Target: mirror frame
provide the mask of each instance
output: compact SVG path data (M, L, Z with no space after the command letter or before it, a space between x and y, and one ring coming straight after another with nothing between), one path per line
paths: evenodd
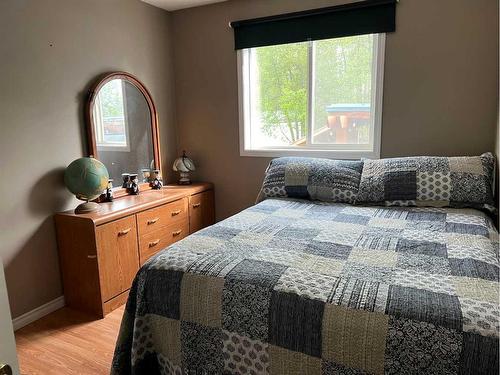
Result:
M162 173L161 163L158 121L158 116L155 104L150 93L143 83L136 77L129 73L120 71L105 74L99 77L96 82L89 91L88 98L86 102L85 111L88 151L88 155L99 159L96 142L94 126L94 117L93 110L97 96L101 88L110 81L117 79L121 79L130 83L136 87L143 95L148 105L150 112L154 162L156 168ZM122 181L116 182L115 180L115 184L120 183L114 187L113 192L114 196L117 197L128 195L125 189L121 187ZM139 187L141 191L152 189L149 183L140 183Z

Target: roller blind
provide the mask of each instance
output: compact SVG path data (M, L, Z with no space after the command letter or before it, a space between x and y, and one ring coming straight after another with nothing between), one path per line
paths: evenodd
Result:
M347 4L273 16L231 22L230 26L234 29L235 43L235 49L241 49L314 40L328 39L333 38L365 34L395 32L395 9L397 0L366 0Z

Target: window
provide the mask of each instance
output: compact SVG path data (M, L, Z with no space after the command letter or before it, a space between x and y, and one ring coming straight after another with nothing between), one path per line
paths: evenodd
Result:
M120 79L114 79L105 84L101 89L96 98L96 104L94 107L94 112L97 148L102 151L109 151L113 150L120 151L129 151L129 136L126 104L125 95L126 97L124 81Z
M385 34L367 34L362 35L306 42L284 44L238 50L240 115L240 151L242 156L314 156L340 158L379 157L382 101L383 65Z

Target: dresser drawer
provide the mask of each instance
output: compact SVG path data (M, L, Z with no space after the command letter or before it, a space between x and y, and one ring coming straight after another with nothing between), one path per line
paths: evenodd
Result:
M188 207L187 198L184 198L137 214L137 220L139 236L145 235L156 231L172 224L186 221L188 217Z
M100 278L101 294L102 300L106 301L129 289L139 267L138 246L136 224L134 215L96 227L97 253Z
M176 222L170 225L157 229L149 233L141 235L139 239L139 246L140 260L141 266L148 259L159 251L163 250L166 247L183 238L189 234L189 224L187 218L185 220Z
M204 192L193 195L189 197L189 206L190 228L190 233L194 233L199 230L211 225L215 222L214 202L214 198L213 191L209 190L209 191Z

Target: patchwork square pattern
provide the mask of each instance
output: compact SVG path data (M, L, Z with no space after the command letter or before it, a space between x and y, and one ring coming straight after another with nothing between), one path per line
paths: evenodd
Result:
M454 277L446 275L432 273L410 269L397 269L392 273L391 284L406 287L418 289L428 290L432 292L443 293L450 295L458 295L454 286Z
M321 359L298 352L288 350L278 346L271 345L269 348L270 358L270 374L304 375L305 374L319 374L321 370Z
M479 204L483 203L486 197L492 196L491 185L487 179L483 176L466 173L451 172L452 183L451 200L459 202L464 201ZM492 203L492 201L488 201L487 203Z
M397 254L393 252L389 251L371 250L364 250L355 248L351 252L349 256L348 261L354 263L359 263L371 266L386 267L391 268L395 266L397 261Z
M332 291L339 284L339 278L333 276L323 275L299 269L292 268L288 268L278 281L273 290L289 293L293 293L303 297L320 300L326 302L330 298Z
M319 256L305 254L292 265L293 267L298 268L304 270L314 270L316 273L324 275L337 276L341 273L344 267L345 262L343 261L332 258L327 258Z
M188 273L183 277L181 289L180 312L180 320L194 322L207 326L221 327L221 316L222 294L224 283L224 279ZM202 309L198 308L201 305L205 307Z
M304 247L303 251L307 253L328 258L332 258L344 260L348 258L350 253L351 253L352 247L347 245L343 245L334 243L312 240Z
M244 336L224 330L222 334L224 345L223 351L224 363L224 373L251 374L269 374L269 357L268 344L258 340L253 340Z
M285 266L271 262L267 262L245 259L233 268L227 275L226 279L243 282L250 284L265 286L272 288L286 268Z
M394 229L403 229L406 227L407 223L404 219L392 218L374 217L369 220L368 225L371 227L376 227Z
M145 298L148 302L148 312L154 314L173 319L179 319L180 315L179 306L180 308L181 284L184 273L179 271L162 270L152 269L148 274L145 281ZM172 302L168 304L162 303L162 298L164 298Z
M433 256L443 257L447 257L447 248L445 244L427 241L423 241L404 239L399 239L396 249L397 252L409 254L421 254Z
M405 269L442 275L451 275L452 271L450 267L450 260L439 256L433 256L421 254L414 254L400 253L398 256L398 260L396 266L401 269Z
M238 333L247 337L268 342L268 323L269 309L271 297L271 291L268 287L254 284L248 284L238 281L227 280L223 291L222 308L222 328L228 331Z
M308 158L286 157L272 160L267 169L259 196L258 202L270 197L284 197L317 200L327 202L346 202L355 203L363 166L363 161L351 161Z
M151 314L146 316L147 326L149 326L151 334L151 348L155 347L155 351L169 361L172 367L181 365L181 353L180 340L181 332L179 320L165 318L161 316Z
M341 222L359 224L365 225L370 221L370 217L368 216L344 213L340 213L335 216L335 221L337 222Z
M187 372L200 373L222 373L224 365L223 356L223 339L222 330L219 328L208 327L194 323L181 321L181 335L182 367Z
M451 176L449 172L417 172L417 177L416 181L417 189L417 195L416 199L420 201L444 201L448 202L450 200L451 192Z
M241 231L237 229L220 226L212 226L197 232L197 234L202 235L204 240L209 241L212 239L216 239L229 240L233 238L238 235Z
M417 196L416 175L416 171L399 171L395 172L388 172L384 184L384 196L386 201L406 200L415 200Z
M389 294L388 303L386 311L390 316L401 317L421 321L432 322L449 328L458 329L462 329L462 314L460 304L458 297L442 293L431 292L426 290L396 286L392 285L389 289Z
M306 186L309 178L309 173L310 167L306 163L294 162L293 161L286 165L285 170L285 190L287 187L300 186Z
M463 373L478 374L499 374L499 369L498 355L499 349L499 343L498 339L483 336L470 333L463 333L463 349L460 363Z
M473 259L468 258L460 259L450 258L449 261L451 269L451 274L457 276L464 276L472 278L477 278L494 281L498 281L499 277L499 269L498 265L487 263Z
M326 230L322 230L313 240L333 243L350 246L360 237L363 232L364 228L363 226L357 224L343 223L333 223L330 228Z
M386 315L378 313L373 313L361 310L349 310L343 307L326 304L323 319L323 352L322 356L327 360L334 360L349 367L365 370L370 373L379 374L384 374L384 356L389 317Z
M358 237L355 243L355 247L362 249L384 250L388 250L392 251L395 250L397 246L399 241L399 237L395 234L380 232L364 231L362 235Z
M246 244L254 246L261 246L265 245L270 242L273 237L272 233L266 233L256 232L258 233L247 231L242 231L230 240L239 244Z
M452 279L458 296L460 297L472 299L494 303L499 303L499 283L491 281L478 278L460 277L453 277Z
M487 263L493 264L497 264L498 260L494 247L487 245L483 248L479 247L474 247L463 245L452 244L447 246L448 258L468 259L466 258L475 259ZM498 248L498 246L495 247Z
M445 219L446 217L446 213L438 212L426 212L417 211L413 212L409 212L407 216L407 220L415 221L417 223L414 223L408 224L408 227L414 227L415 224L421 222L426 222L431 221L436 222L440 222L442 223Z
M150 374L418 374L497 373L500 324L498 234L488 216L474 209L433 207L359 207L339 203L315 202L281 198L270 199L172 245L152 258L139 271L130 291L113 362L112 375L127 373ZM433 173L468 173L477 177L478 163L461 168L450 165L447 157L416 162L411 158L387 162L367 170L376 178L382 170ZM301 175L300 167L294 176L296 182Z
M409 373L418 374L457 374L460 367L460 358L463 351L462 334L458 331L435 325L431 323L402 318L390 317L386 344L385 361L385 373L396 375Z
M161 354L157 354L157 363L159 366L161 375L162 374L169 374L182 375L182 370L180 366L176 365L165 356ZM151 373L152 371L148 369L148 371L143 371L145 373ZM139 373L142 371L137 371Z
M463 316L463 332L472 332L480 334L482 336L499 337L500 329L500 306L497 304L465 298L459 298Z
M322 361L321 374L324 375L341 375L339 374L346 375L368 375L368 373L362 370L357 369L345 366L335 362L324 360Z
M365 160L357 198L357 202L368 204L408 206L423 205L441 207L445 206L458 207L471 207L491 210L493 205L493 198L492 189L495 160L491 152L475 157L415 157L373 160Z
M468 234L481 235L487 237L489 236L489 233L487 227L483 225L469 224L461 223L447 222L445 229L447 232L456 233Z
M134 331L134 335L132 343L131 341L132 350L131 359L133 363L137 363L146 358L148 354L152 354L154 346L153 345L153 333L150 326L149 321L149 315L145 315L137 318L132 322L128 321L132 324Z
M210 252L224 244L224 239L209 236L205 236L201 233L197 233L190 242L189 244L182 240L176 243L174 248L180 251L192 252L200 254ZM222 232L227 229L223 227L220 227Z
M322 341L321 335L324 303L320 301L303 298L295 294L286 293L274 291L272 294L269 315L269 343L275 345L297 352L320 358Z
M468 173L476 175L484 175L484 170L481 159L480 157L455 157L449 159L449 163L450 171L455 172L464 173Z
M342 276L347 277L351 277L361 279L367 281L371 281L383 283L389 283L391 279L393 271L390 266L375 266L364 264L351 262L349 261L345 263L345 264L342 270Z
M389 287L388 285L372 281L365 281L357 278L341 277L337 281L326 302L336 305L359 310L365 310L373 312L385 312Z
M211 252L201 255L190 264L187 271L204 275L218 277L223 277L242 261L242 257L238 255L235 251L238 248L229 244L225 244L220 250L220 252Z

